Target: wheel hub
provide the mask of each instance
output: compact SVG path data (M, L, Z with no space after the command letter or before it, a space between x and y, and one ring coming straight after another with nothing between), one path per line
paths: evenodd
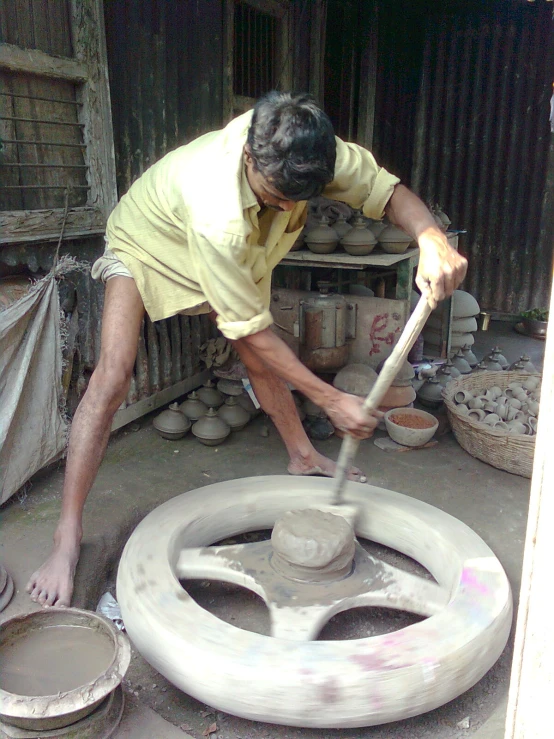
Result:
M354 531L348 522L341 516L315 509L305 509L285 513L275 524L271 538L273 552L271 563L275 570L284 576L294 580L309 582L325 582L342 579L351 573L354 557L356 540Z

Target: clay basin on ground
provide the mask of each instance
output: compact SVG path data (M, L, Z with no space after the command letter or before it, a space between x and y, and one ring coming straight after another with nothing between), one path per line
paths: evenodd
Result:
M0 627L0 720L12 726L33 731L48 731L65 727L82 719L92 712L121 682L129 665L131 653L128 639L108 620L97 614L79 609L53 607L41 611L14 617Z

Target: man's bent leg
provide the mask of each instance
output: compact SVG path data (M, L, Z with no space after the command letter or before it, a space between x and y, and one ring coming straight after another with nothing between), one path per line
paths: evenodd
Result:
M296 475L317 475L334 476L336 465L334 461L317 452L308 438L300 420L292 395L286 383L272 372L257 356L247 344L241 340L232 342L246 368L256 396L263 410L270 416L286 446L290 459L287 472ZM352 468L349 474L349 479L365 483L367 478L356 468Z
M32 576L26 588L32 599L44 605L70 605L75 569L77 564L82 534L82 515L85 502L104 455L114 414L126 396L136 356L139 332L144 312L144 306L134 280L127 277L114 277L107 282L102 323L101 350L99 362L91 378L86 392L74 416L71 430L64 483L61 514L54 537L54 549L49 559Z

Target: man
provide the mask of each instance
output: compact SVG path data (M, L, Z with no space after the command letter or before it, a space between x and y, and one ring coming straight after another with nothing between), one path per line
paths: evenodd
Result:
M107 251L93 266L93 277L106 283L100 360L74 417L67 460L61 513L50 558L31 578L27 587L32 599L44 605L69 605L80 545L83 506L105 452L113 416L128 392L144 309L155 322L180 312L193 313L212 312L223 335L232 341L246 367L257 398L280 432L290 457L290 474L334 474L335 463L316 452L305 434L287 385L287 380L326 412L335 426L361 439L370 436L378 420L363 413L360 399L340 392L312 374L270 328L272 321L269 305L272 270L291 248L305 222L308 199L321 195L361 208L368 217L380 219L384 215L415 237L421 250L417 284L432 304L452 293L466 274L466 261L451 248L424 204L392 175L378 166L370 152L334 137L331 121L309 96L272 92L258 102L253 111L236 118L223 130L210 133L166 155L139 178L115 208L107 224ZM351 470L351 479L359 479L359 471Z

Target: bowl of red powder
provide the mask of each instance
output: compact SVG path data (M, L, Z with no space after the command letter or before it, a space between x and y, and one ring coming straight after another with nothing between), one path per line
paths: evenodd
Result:
M428 442L434 435L438 427L438 420L430 413L414 408L395 408L386 412L384 418L387 430L391 438L398 443L405 446L415 447L422 446Z

